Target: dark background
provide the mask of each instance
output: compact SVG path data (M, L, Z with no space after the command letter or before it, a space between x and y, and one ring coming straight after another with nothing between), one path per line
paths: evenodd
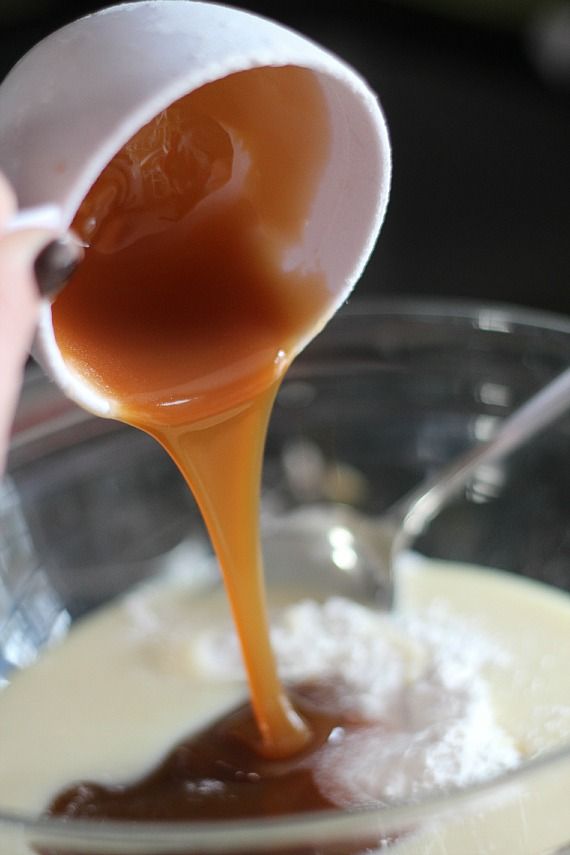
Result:
M329 2L292 0L286 3L245 1L238 5L275 18L313 37L357 67L379 94L390 127L394 153L394 178L391 202L379 245L354 298L379 294L469 297L494 300L570 313L570 4L533 0L430 0L402 2ZM69 20L110 3L51 0L0 0L0 78L36 40Z

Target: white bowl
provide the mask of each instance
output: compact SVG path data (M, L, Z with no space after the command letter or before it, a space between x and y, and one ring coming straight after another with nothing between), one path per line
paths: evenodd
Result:
M144 0L107 9L68 25L39 43L16 65L0 87L0 166L14 185L22 210L11 226L15 228L32 223L67 229L91 185L115 154L143 125L180 97L209 82L255 67L292 65L310 69L317 75L330 113L331 135L330 155L306 230L302 250L306 257L316 259L327 280L332 300L322 324L336 311L358 279L372 249L386 210L390 181L390 149L386 125L376 98L358 74L330 53L288 29L270 21L233 8L188 0ZM41 364L71 398L98 415L113 415L111 403L66 365L55 343L49 303L43 304L35 351Z

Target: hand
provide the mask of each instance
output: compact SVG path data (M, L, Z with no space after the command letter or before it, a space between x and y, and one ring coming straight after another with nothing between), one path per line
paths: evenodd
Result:
M69 241L59 242L57 233L42 229L32 229L6 233L6 223L16 209L16 201L13 191L4 177L0 173L0 474L3 470L9 439L9 434L26 361L36 325L41 293L58 289L71 273L80 256L78 248L69 249Z

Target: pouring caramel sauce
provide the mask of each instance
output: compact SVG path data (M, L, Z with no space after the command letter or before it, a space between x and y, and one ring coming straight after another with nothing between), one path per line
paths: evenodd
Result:
M152 821L208 820L265 818L332 808L335 804L318 786L310 762L311 754L319 750L338 728L338 717L319 708L297 692L294 697L296 707L311 724L311 738L307 748L289 760L267 760L252 748L255 726L250 705L241 706L175 746L162 762L140 781L109 785L93 782L75 784L57 795L50 806L50 815L103 820Z
M277 388L292 358L320 327L333 299L317 263L302 257L302 241L329 152L330 132L327 106L316 76L308 70L290 67L253 69L213 82L177 101L136 134L113 159L85 198L73 226L87 246L84 264L53 305L53 322L57 343L67 363L116 404L118 418L154 436L175 460L200 506L221 567L243 653L256 729L241 716L231 727L266 771L272 762L303 755L321 744L334 725L307 708L294 706L279 679L269 639L259 539L258 515L262 458L267 425ZM76 813L81 787L52 805L51 813ZM197 740L199 745L219 745L220 724ZM97 810L92 804L85 815L132 816L128 809ZM306 807L327 807L327 799L318 795L306 802ZM238 815L251 815L251 809L243 804ZM207 807L191 816L209 816Z

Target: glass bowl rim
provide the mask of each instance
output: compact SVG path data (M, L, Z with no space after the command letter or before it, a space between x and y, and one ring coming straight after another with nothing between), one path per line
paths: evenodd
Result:
M404 295L381 297L370 296L358 297L353 293L329 323L334 323L335 318L351 315L357 315L422 316L435 320L438 316L442 319L449 318L477 321L491 317L518 326L543 329L550 332L570 333L570 317L562 313L513 303L465 297L421 297L413 295Z
M519 793L520 785L530 777L566 768L570 762L570 744L562 748L547 752L493 778L462 788L436 793L415 803L335 809L281 816L277 818L179 822L152 822L71 820L58 817L27 818L9 812L0 814L0 842L3 831L24 834L29 844L36 845L64 846L61 855L76 852L75 846L89 846L94 855L116 852L112 847L117 846L125 853L148 855L149 847L157 846L161 855L189 855L193 851L202 853L257 852L273 846L283 846L285 839L288 850L308 842L312 845L346 841L393 835L421 827L421 823L444 817L458 815L459 810L479 811L504 801L509 793Z
M314 844L335 840L385 835L418 826L422 822L467 808L477 810L492 804L530 777L551 772L570 764L570 743L525 761L519 766L494 777L463 788L430 794L418 802L328 810L273 818L182 822L143 822L71 820L55 817L33 817L0 809L0 839L3 832L17 833L34 845L59 845L71 852L70 847L89 845L94 853L109 853L112 846L118 846L126 853L143 853L153 846L158 846L161 853L182 853L194 850L206 853L257 851L283 843L292 848L309 840ZM341 310L340 319L399 317L403 319L425 318L433 322L451 319L472 323L483 330L497 330L512 334L512 327L523 327L568 335L570 360L570 319L559 313L499 302L463 299L401 297L365 298L350 299ZM94 417L85 412L85 419Z
M464 298L391 296L387 297L358 297L349 299L316 337L317 342L327 335L327 330L340 324L360 319L366 323L380 318L425 319L431 322L453 320L469 324L475 329L513 334L519 329L539 330L564 336L570 335L570 317L558 313L505 303ZM99 426L94 431L95 435L111 431L119 423L111 419L97 417L65 397L60 389L45 376L38 365L34 365L31 371L27 371L24 392L37 383L41 384L48 401L57 398L55 413L52 407L43 408L38 414L32 406L31 420L27 411L23 424L19 424L17 411L8 460L8 473L13 464L18 465L23 450L41 441L46 434L56 433L61 429L76 429L88 421ZM302 374L303 352L293 362L285 379L298 379L298 373ZM47 421L40 421L47 413ZM310 343L306 350L312 352Z

